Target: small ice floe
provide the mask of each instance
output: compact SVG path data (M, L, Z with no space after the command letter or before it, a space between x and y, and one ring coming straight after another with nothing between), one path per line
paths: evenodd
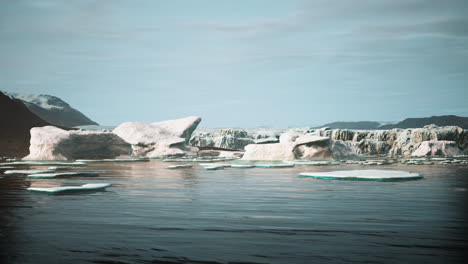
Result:
M0 165L10 166L13 165L27 165L46 166L59 166L63 165L72 166L86 165L85 163L81 162L76 162L78 161L73 162L69 162L51 161L15 161L17 162L0 163Z
M47 173L51 173L56 172L53 170L8 170L3 173L6 175L7 175L24 174L22 175L26 174L27 175L32 174Z
M1 165L0 170L8 170L15 169L15 167L11 166L2 166Z
M51 166L53 167L48 167L49 170L59 171L62 170L66 170L73 169L73 167L69 166Z
M167 169L173 169L186 168L190 168L193 166L189 164L184 164L186 165L176 165L168 166Z
M199 166L204 168L206 167L221 166L226 167L224 168L229 167L231 167L231 164L219 163L203 163L199 164Z
M231 168L255 168L255 165L249 164L233 164L232 163Z
M222 165L213 165L211 166L204 166L204 169L209 170L218 170L223 169L226 167Z
M285 163L297 165L295 166L315 166L334 165L340 165L341 163L337 161L321 161L315 160L316 161L307 160L303 160L305 161L298 160L300 161L285 161Z
M30 174L26 177L31 178L54 178L65 177L84 176L99 176L99 174L94 172L65 172L63 173L44 173Z
M293 167L296 165L292 164L278 164L272 163L274 164L261 163L263 164L255 164L255 167L260 168L284 168Z
M186 158L183 158L179 159L165 159L161 161L166 162L211 162L228 161L236 159L234 158L211 158L213 159L207 158L206 159L200 158L194 158L190 159Z
M123 159L80 159L75 161L80 162L87 163L102 162L143 162L150 161L150 159L148 158L127 158Z
M85 184L81 186L74 186L52 187L31 187L27 189L28 191L39 192L49 193L54 194L66 192L70 192L89 191L94 191L103 190L108 187L112 185L111 184L105 183L98 183L94 184Z
M333 180L364 180L381 181L404 180L420 179L424 177L418 173L414 173L403 171L381 170L347 170L345 171L319 172L309 172L301 173L297 176L302 177L309 177L322 179Z

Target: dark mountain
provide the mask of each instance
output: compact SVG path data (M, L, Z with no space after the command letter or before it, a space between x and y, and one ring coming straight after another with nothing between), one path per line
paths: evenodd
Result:
M347 122L337 121L339 122L334 122L323 125L324 126L314 127L317 128L328 127L332 129L347 129L366 130L370 130L377 129L381 124L382 123L371 121L365 121Z
M424 118L408 118L402 121L395 124L389 124L378 127L378 129L406 128L420 128L426 125L434 124L438 126L458 126L465 129L468 129L468 117L461 117L453 115L449 115L445 116L435 116Z
M56 126L71 127L85 125L99 125L93 121L77 110L71 107L70 105L59 98L54 96L41 94L39 95L11 93L4 93L12 97L21 100L31 111L42 119Z
M34 114L25 106L21 100L11 98L0 92L0 156L19 157L25 156L29 153L30 137L30 129L33 127L39 127L49 125L49 123L43 120Z

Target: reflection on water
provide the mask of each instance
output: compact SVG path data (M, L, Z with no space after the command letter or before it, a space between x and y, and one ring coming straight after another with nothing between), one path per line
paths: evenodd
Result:
M99 172L101 176L55 179L28 179L23 176L5 176L0 181L0 197L1 263L285 263L314 263L321 262L342 263L359 262L382 263L461 263L466 249L466 206L468 166L408 166L397 164L378 168L414 171L425 174L424 180L396 182L369 182L331 181L296 177L297 173L309 171L329 171L345 169L362 169L361 165L287 168L275 169L230 169L209 171L197 166L188 169L170 170L165 168L171 164L155 161L140 163L93 163L78 170ZM29 186L42 187L86 184L84 183L107 182L114 185L104 192L58 195L31 193L24 190Z

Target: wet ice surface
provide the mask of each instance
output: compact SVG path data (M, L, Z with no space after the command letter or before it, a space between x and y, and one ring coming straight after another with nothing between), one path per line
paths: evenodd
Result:
M26 190L35 192L54 193L59 193L75 191L74 192L82 191L86 191L101 190L106 188L107 187L111 186L111 184L103 183L95 183L91 184L86 184L79 186L71 186L51 187L31 187Z
M98 172L100 176L91 178L87 177L48 179L30 179L23 175L11 175L0 180L0 263L197 263L226 263L230 262L249 263L462 263L466 249L466 204L468 167L464 165L439 165L421 166L397 164L379 166L379 169L409 171L423 174L425 178L415 181L391 182L365 181L332 181L295 177L302 172L319 172L369 168L361 165L322 166L303 166L275 169L269 168L229 169L210 171L199 166L178 170L167 170L167 166L179 164L154 160L147 162L123 163L90 163L79 171ZM79 186L88 183L104 183L113 184L102 192L50 195L25 191L29 187ZM45 168L32 166L19 169L40 169Z
M344 171L320 172L304 172L299 174L298 176L305 177L310 177L322 179L328 179L351 180L384 180L388 181L393 180L407 180L420 179L424 177L420 174L411 172L392 170L342 170Z

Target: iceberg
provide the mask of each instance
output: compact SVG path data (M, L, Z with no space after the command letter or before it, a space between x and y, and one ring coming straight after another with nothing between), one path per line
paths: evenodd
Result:
M407 180L420 179L424 177L421 174L404 171L382 170L349 170L345 171L319 172L309 172L301 173L297 176L302 177L309 177L321 179L334 180L359 180L382 181L403 180Z
M51 173L56 172L53 170L8 170L3 173L6 175L23 174L28 174L26 175L32 174L47 173Z
M30 131L31 137L29 150L30 154L22 159L25 160L64 160L87 159L94 159L115 158L124 155L130 155L132 149L130 145L117 135L109 132L84 131L76 130L69 131L52 126L47 126L43 127L33 127Z
M191 135L201 121L200 117L193 116L185 118L154 123L149 124L140 122L127 122L120 125L112 131L117 135L127 142L131 144L133 156L154 157L168 155L187 155L196 153L199 148L194 148L187 145Z
M112 185L111 184L105 183L98 183L96 184L85 184L81 186L74 186L52 187L33 187L27 188L28 191L39 192L49 193L54 194L66 192L79 191L94 191L103 190L108 187Z
M31 178L53 178L64 177L83 176L99 176L99 174L94 172L66 172L64 173L44 173L30 174L26 177Z

